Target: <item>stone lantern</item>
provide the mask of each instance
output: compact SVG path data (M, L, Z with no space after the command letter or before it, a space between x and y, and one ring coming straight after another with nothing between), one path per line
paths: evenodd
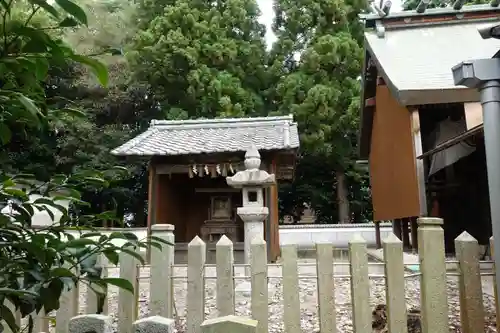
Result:
M242 171L238 171L235 175L226 178L227 184L232 187L242 189L242 207L237 207L237 213L244 223L244 249L245 263L250 264L250 249L251 241L256 237L264 238L264 221L269 214L269 208L264 206L264 189L275 183L275 175L259 169L261 162L260 155L256 147L253 145L246 151L244 164L246 169Z

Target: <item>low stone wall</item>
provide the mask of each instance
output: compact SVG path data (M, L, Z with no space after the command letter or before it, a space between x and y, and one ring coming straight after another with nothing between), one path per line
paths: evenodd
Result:
M350 240L357 234L361 235L367 242L368 247L376 247L375 225L372 223L365 224L337 224L293 225L281 225L279 230L280 240L280 245L294 244L303 249L313 249L316 243L330 243L339 248L347 248ZM391 223L381 223L380 226L382 240L388 236L392 231Z
M367 223L365 224L320 224L308 225L304 224L290 225L282 225L279 227L280 245L296 244L299 249L313 249L316 243L321 243L326 242L331 243L338 248L347 248L349 240L356 234L360 235L367 241L368 247L375 247L376 243L375 232L375 227L373 223ZM118 228L99 229L103 234L109 234L114 231L123 231L135 233L139 239L145 239L147 236L147 228L128 228L124 229ZM381 236L382 240L387 237L392 230L391 223L381 223ZM117 238L114 242L117 246L123 245L125 241ZM80 231L74 230L68 230L77 238Z

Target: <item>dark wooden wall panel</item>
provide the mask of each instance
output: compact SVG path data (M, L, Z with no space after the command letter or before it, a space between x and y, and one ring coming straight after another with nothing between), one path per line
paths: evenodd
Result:
M370 174L374 215L374 220L389 220L420 215L420 209L418 183L416 169L416 163L412 133L411 114L406 107L400 105L392 96L387 86L381 84L377 87L376 102L376 108L374 116L370 158Z

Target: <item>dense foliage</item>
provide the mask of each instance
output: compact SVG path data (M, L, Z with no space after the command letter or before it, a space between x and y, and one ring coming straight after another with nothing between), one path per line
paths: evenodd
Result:
M352 204L349 195L362 179L354 165L359 116L360 77L362 57L362 24L358 19L358 14L366 9L366 2L357 0L341 2L332 0L328 1L302 0L304 1L275 1L276 16L273 28L278 40L272 48L272 66L277 82L271 89L275 100L276 112L283 113L292 112L298 122L301 139L301 148L304 152L298 167L298 179L288 188L290 195L310 203L315 210L321 222L332 223L340 222L347 223L353 221Z
M117 0L79 1L88 24L68 27L66 22L77 18L70 15L61 29L41 30L59 43L64 41L75 54L95 54L82 65L70 54L71 61L59 61L51 55L47 58L50 65L30 72L39 74L36 91L46 98L44 106L35 102L43 116L44 130L41 134L37 127L27 126L1 134L6 141L0 150L3 169L13 174L28 172L45 181L60 173L66 174L88 170L104 171L115 165L126 167L128 173L110 181L105 188L91 183L80 186L81 198L89 205L75 205L72 210L80 214L98 214L103 211L114 210L120 220L131 215L130 223L136 226L145 226L147 207L147 162L143 160L119 160L109 154L110 150L146 129L151 119L172 119L255 116L293 113L301 131L301 153L294 182L280 186L280 214L299 217L306 203L316 211L320 223L359 222L371 220L370 194L366 172L359 170L354 163L359 101L362 48L362 25L357 19L358 13L365 10L365 2L354 0L345 2L309 0L296 1L276 0L274 6L276 15L273 27L277 40L273 45L266 45L265 28L259 21L260 13L256 0L232 0L205 2L190 0L143 0L135 2ZM50 12L37 11L30 22L39 26L58 23ZM20 16L27 19L33 4L15 1ZM16 110L23 105L17 98L11 105ZM87 68L97 59L101 65ZM107 83L106 88L98 83L103 78ZM104 77L104 67L108 67L108 75ZM9 126L9 118L5 116L5 125Z
M142 261L141 257L136 251L139 247L162 246L158 241L139 240L133 234L118 232L106 236L92 230L91 226L117 220L114 211L101 208L97 214L83 214L81 208L89 205L82 198L80 191L90 188L102 191L129 171L122 167L113 168L82 164L67 169L69 177L56 172L64 170L65 163L58 163L65 156L59 143L74 134L75 122L86 115L70 97L60 92L58 83L68 80L72 81L77 69L91 72L95 81L102 86L108 85L109 78L106 66L94 58L78 53L61 38L65 30L88 24L87 15L81 7L69 0L57 0L52 5L45 1L32 0L26 1L3 1L0 5L2 22L0 31L0 135L2 168L0 172L0 207L4 209L0 215L0 316L3 320L1 330L6 325L14 332L33 330L33 314L42 311L48 313L59 308L60 294L82 282L102 295L110 284L133 291L133 283L119 278L101 278L97 257L104 254L112 264L117 264L120 253L131 255ZM32 218L36 212L45 212L54 223L38 230L31 228ZM28 318L26 328L17 327L14 311ZM125 239L125 246L115 246L113 239ZM78 155L80 146L75 144L72 154ZM69 225L78 226L72 233L68 229ZM75 237L75 231L87 234Z

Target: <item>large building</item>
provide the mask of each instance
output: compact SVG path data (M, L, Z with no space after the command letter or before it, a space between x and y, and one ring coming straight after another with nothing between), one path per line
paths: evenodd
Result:
M451 68L462 61L494 57L500 49L500 40L483 40L478 32L478 28L498 22L500 9L489 5L473 5L431 9L416 11L408 11L392 14L372 14L365 17L365 59L363 77L363 101L359 142L361 160L367 160L369 165L375 221L390 220L394 222L394 229L408 246L410 241L416 247L416 218L420 216L436 216L444 218L447 250L453 251L453 239L465 229L482 243L487 244L491 231L481 109L478 92L474 89L455 86ZM412 230L411 237L407 236L409 225Z

